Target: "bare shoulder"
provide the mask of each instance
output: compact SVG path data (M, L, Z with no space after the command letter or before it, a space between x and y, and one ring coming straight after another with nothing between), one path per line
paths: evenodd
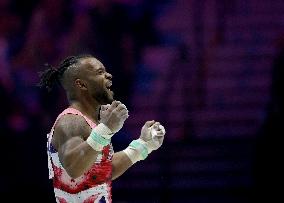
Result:
M82 139L82 141L86 139L89 135L91 131L91 128L87 123L83 117L78 115L72 114L66 114L61 117L57 122L54 128L54 133L52 141L52 142L57 150L59 146L64 144L64 143L70 139Z

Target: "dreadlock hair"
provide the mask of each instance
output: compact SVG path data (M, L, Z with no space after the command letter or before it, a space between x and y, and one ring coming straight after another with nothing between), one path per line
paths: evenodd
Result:
M58 68L54 67L49 64L48 63L44 64L44 66L46 70L39 72L40 81L38 85L40 88L44 88L48 90L50 92L56 83L57 84L61 84L61 81L63 77L65 71L73 67L83 58L93 57L94 56L84 54L86 55L84 55L70 56L66 58L59 64Z

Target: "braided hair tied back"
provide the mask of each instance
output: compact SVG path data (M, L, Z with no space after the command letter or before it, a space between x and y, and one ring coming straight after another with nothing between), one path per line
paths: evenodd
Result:
M58 68L56 68L48 64L46 64L44 65L46 70L39 72L40 81L38 85L38 86L42 88L46 88L49 91L51 91L55 84L61 84L61 79L65 71L70 68L74 66L78 63L80 59L85 58L92 57L94 56L88 55L80 55L76 56L70 56L65 59L59 64Z
M46 88L50 92L56 83L60 83L60 71L54 67L49 64L45 63L47 64L44 64L45 68L45 70L41 72L39 72L40 81L38 85L41 88Z

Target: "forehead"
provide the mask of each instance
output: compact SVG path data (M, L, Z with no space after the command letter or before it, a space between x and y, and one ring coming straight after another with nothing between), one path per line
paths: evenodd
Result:
M81 60L81 63L83 66L84 67L88 70L96 70L100 68L104 68L104 66L98 59L94 58L91 58L91 57L89 58L85 58Z

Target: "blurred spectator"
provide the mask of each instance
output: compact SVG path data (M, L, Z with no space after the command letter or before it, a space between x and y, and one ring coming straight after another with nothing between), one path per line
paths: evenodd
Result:
M19 28L21 24L19 17L12 11L11 6L11 1L9 0L1 0L0 3L0 85L2 85L6 90L11 92L12 91L14 86L10 68L9 55L11 51L11 43L13 38L19 30Z
M67 56L74 55L78 55L84 53L92 53L94 49L94 44L95 40L91 25L91 21L90 17L86 12L82 11L78 12L75 12L74 16L74 20L69 32L61 38L61 43L59 44L60 50L60 56L61 54L63 59Z
M28 116L53 115L53 113L60 105L54 103L53 108L46 99L50 100L51 98L42 97L36 85L38 82L38 73L41 69L42 65L48 61L51 63L57 63L60 52L61 38L68 30L72 21L71 13L69 4L67 4L65 0L51 0L53 1L42 0L35 6L26 30L24 43L19 52L13 57L12 66L13 77L14 77L16 88L16 97L20 100L23 105L23 108L27 109ZM59 97L60 92L56 91L53 94ZM43 118L41 119L45 120L47 119Z
M58 48L61 42L61 36L67 32L72 21L69 4L66 4L65 0L42 0L38 5L33 12L30 22L27 29L25 42L21 51L16 58L16 66L18 64L27 66L29 68L35 68L39 71L39 66L47 61L51 62L57 62Z

